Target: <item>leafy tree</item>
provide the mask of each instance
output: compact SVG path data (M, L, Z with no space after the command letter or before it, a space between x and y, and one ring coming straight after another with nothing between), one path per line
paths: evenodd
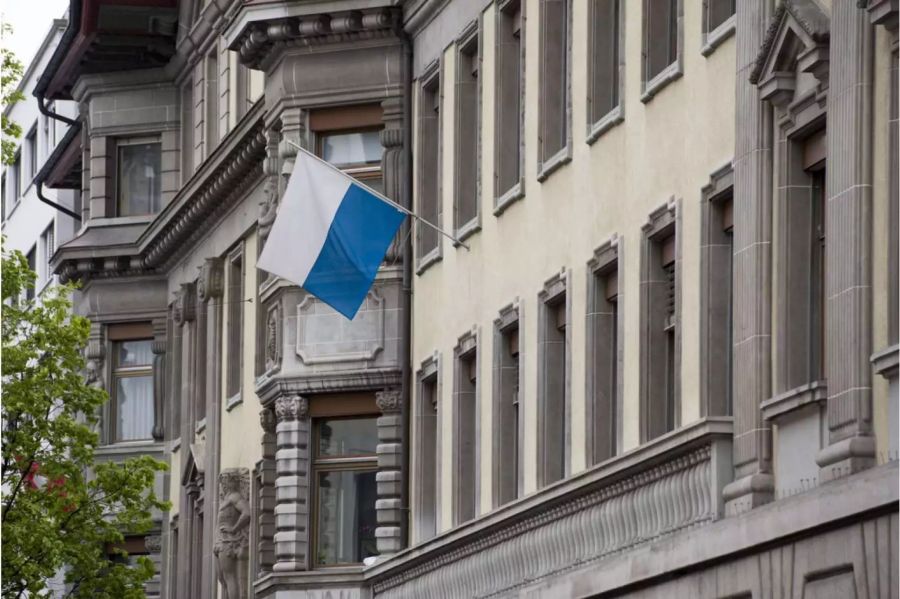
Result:
M23 300L25 289L34 286L35 277L21 251L2 252L2 541L2 598L45 596L49 580L63 570L70 597L125 598L144 597L143 584L155 574L149 558L142 557L129 564L124 551L115 548L127 534L147 532L152 524L152 510L168 510L168 503L158 499L152 489L156 474L166 469L166 465L145 455L119 463L93 461L99 438L95 430L100 406L108 399L106 392L87 383L82 374L85 365L82 353L91 328L87 319L71 314L71 285L50 287L36 300Z
M0 56L2 63L0 74L0 99L4 108L24 99L24 94L16 87L24 71L23 64L16 57L13 52L6 47L5 39L12 33L12 27L7 23L3 23L0 29ZM16 144L15 140L21 136L21 127L10 119L3 113L2 118L2 163L11 164L14 158Z

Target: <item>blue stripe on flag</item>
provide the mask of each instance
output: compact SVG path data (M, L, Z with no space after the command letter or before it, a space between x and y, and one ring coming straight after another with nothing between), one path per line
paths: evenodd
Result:
M406 215L357 185L351 183L336 213L321 251L302 287L313 294L349 319L353 319L369 290L390 243Z

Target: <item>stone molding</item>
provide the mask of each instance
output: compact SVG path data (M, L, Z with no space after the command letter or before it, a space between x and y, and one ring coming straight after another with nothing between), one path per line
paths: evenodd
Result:
M176 326L180 326L195 319L196 313L194 283L183 283L179 291L176 292L176 298L173 304L173 320Z
M392 389L377 391L375 395L376 397L375 401L380 411L384 414L399 413L402 408L402 396L399 388Z
M222 297L224 290L224 271L222 258L215 257L213 258L207 258L204 263L200 268L200 275L197 282L197 290L198 300L202 303L209 300Z
M457 596L487 596L504 593L582 564L587 564L615 552L637 546L689 527L707 524L722 516L721 487L730 472L730 422L724 419L707 419L660 438L638 450L580 474L562 484L517 501L436 538L376 570L371 575L375 595L387 598L443 598L450 587Z

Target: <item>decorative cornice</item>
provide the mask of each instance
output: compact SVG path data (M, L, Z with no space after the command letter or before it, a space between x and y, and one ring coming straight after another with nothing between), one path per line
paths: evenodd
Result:
M757 84L780 31L786 15L790 15L801 29L815 42L827 45L830 35L830 20L813 0L783 0L776 10L771 19L749 78L751 83Z
M255 69L263 68L273 49L294 46L310 47L343 42L351 42L392 37L399 21L400 11L391 7L358 11L325 13L250 23L228 48L238 52L241 63Z

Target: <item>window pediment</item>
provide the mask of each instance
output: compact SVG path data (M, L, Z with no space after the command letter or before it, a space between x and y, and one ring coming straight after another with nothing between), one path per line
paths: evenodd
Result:
M811 73L822 87L828 86L830 19L813 0L784 0L774 14L749 80L760 88L762 99L772 102L776 106L785 106L793 99L798 88L798 73Z

